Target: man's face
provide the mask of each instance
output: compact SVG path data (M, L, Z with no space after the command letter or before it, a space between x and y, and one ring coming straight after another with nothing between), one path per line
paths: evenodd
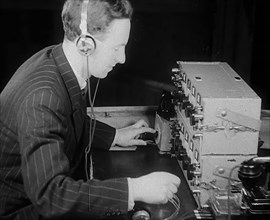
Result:
M108 32L105 36L105 39L101 41L97 40L96 41L97 46L95 52L91 55L93 59L89 62L90 74L98 78L105 78L107 75L113 68L117 63L123 64L126 58L125 53L125 47L128 41L129 37L130 29L131 25L129 19L116 19L110 24Z

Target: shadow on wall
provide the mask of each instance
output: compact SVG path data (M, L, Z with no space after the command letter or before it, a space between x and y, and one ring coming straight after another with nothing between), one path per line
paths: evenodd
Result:
M150 79L146 79L135 76L136 77L129 76L127 77L113 77L109 77L105 79L100 81L98 90L95 102L95 106L157 106L159 103L161 95L164 90L171 91L176 88L172 85L173 84L156 81ZM96 86L97 80L95 79L91 79L91 90L93 95Z

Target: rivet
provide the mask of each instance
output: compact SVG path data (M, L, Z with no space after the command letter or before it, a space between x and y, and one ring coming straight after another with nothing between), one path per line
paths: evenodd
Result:
M227 113L224 109L222 112L221 110L221 116L224 117L228 114Z
M225 169L221 167L218 168L218 173L220 174L224 174L225 173Z

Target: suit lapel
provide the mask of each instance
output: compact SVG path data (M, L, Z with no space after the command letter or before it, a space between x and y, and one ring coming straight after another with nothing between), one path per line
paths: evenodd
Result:
M71 100L72 114L72 118L76 137L78 143L81 136L84 124L85 117L86 113L86 104L82 97L81 91L76 77L71 68L65 56L62 48L62 44L59 44L54 48L53 53L54 58L65 86L69 96L70 102Z

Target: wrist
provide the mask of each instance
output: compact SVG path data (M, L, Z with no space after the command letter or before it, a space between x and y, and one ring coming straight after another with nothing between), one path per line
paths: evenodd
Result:
M115 134L114 139L111 146L115 146L118 142L119 134L119 132L117 128Z
M130 178L130 183L132 190L133 196L133 200L136 201L141 201L140 197L140 193L138 192L140 192L140 188L138 184L138 178Z

